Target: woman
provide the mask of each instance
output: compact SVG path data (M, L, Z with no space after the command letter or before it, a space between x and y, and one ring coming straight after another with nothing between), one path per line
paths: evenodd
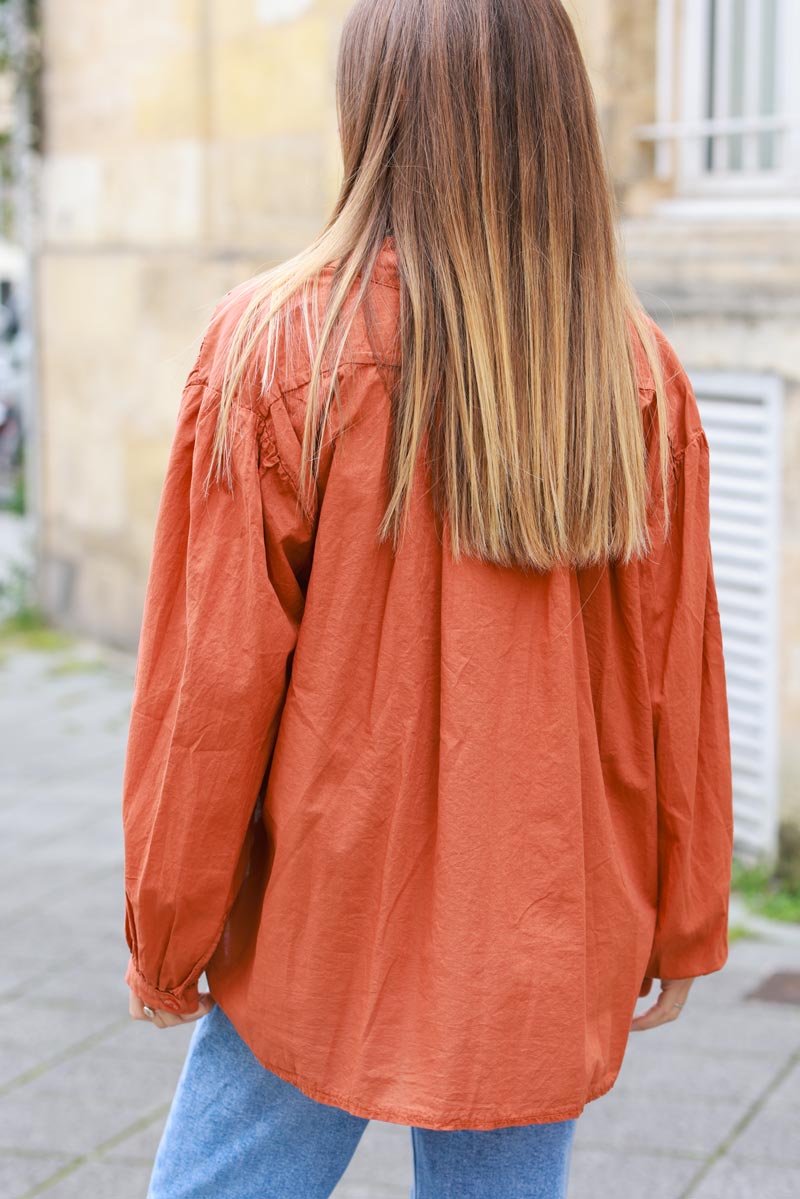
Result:
M725 965L732 836L730 761L722 645L709 541L709 449L689 380L664 337L646 318L623 278L591 89L572 29L559 0L359 0L344 23L336 85L345 180L329 224L304 253L229 292L215 312L184 390L159 511L138 662L123 793L131 1014L165 1028L200 1017L156 1160L149 1199L323 1198L335 1188L370 1117L412 1126L416 1199L564 1195L576 1118L616 1082L629 1033L676 1019L694 980ZM656 977L662 990L648 1013L631 1018Z

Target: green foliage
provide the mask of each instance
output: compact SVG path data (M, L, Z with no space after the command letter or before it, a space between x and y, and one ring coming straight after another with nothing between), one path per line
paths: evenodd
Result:
M778 854L775 863L746 864L735 857L733 864L732 888L742 896L751 910L760 915L777 920L800 924L800 825L786 820L779 827Z
M9 494L0 499L0 509L22 516L26 511L25 447L23 443L19 463L15 465ZM2 215L0 211L0 228L2 228Z
M86 657L74 655L61 655L49 668L47 673L52 677L57 677L98 673L105 672L108 668L106 662L99 658Z
M19 471L15 479L13 489L9 500L5 506L7 510L19 515L24 515L26 511L25 486L25 479L23 471Z
M32 598L33 588L29 570L20 562L12 562L7 567L6 577L0 579L0 648L6 650L16 647L45 651L61 650L72 645L75 639L51 626Z
M20 608L0 622L0 644L4 648L16 647L48 652L66 649L74 644L74 637L50 626L43 615L37 608L25 606Z

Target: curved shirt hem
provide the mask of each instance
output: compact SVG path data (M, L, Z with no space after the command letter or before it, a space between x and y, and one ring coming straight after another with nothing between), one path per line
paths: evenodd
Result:
M294 1086L312 1100L338 1107L356 1117L441 1131L476 1130L491 1130L506 1127L555 1122L578 1118L588 1103L606 1094L612 1089L619 1073L617 1069L604 1076L603 1080L588 1091L583 1101L552 1107L536 1108L521 1114L506 1113L480 1117L468 1112L461 1115L441 1116L420 1108L404 1108L371 1103L364 1103L321 1086L305 1076L273 1062L246 1040L238 1026L237 1018L227 1007L215 999L260 1064L278 1077Z

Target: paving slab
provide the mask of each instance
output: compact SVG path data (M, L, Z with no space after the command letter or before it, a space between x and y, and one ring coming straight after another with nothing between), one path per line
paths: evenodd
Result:
M150 1172L147 1166L140 1164L131 1165L119 1162L104 1161L86 1163L54 1177L44 1192L48 1199L145 1199Z
M700 1158L710 1155L733 1130L746 1113L748 1105L747 1097L699 1097L691 1094L671 1095L640 1091L633 1093L613 1090L606 1097L588 1104L579 1121L580 1144L598 1147L657 1152L676 1155L693 1154Z
M773 1094L763 1105L729 1145L727 1153L731 1160L740 1161L745 1160L776 1165L800 1167L800 1110L795 1102L788 1107L783 1098Z
M140 1120L155 1113L171 1098L179 1071L173 1058L125 1059L124 1063L98 1046L90 1046L81 1054L59 1061L25 1083L0 1096L0 1150L51 1152L74 1156L89 1154L99 1149L108 1141L120 1137Z
M797 1199L800 1194L800 1168L784 1168L768 1163L742 1163L727 1158L717 1163L692 1193L692 1199L761 1199L762 1195L772 1199Z
M71 1159L65 1155L46 1154L40 1155L4 1152L0 1154L0 1193L3 1197L20 1196L43 1183L68 1165Z
M681 1199L698 1171L698 1163L695 1159L672 1155L645 1154L637 1151L617 1152L600 1148L589 1148L584 1146L576 1131L570 1173L568 1199Z
M670 1047L667 1051L649 1052L631 1044L625 1059L613 1094L626 1094L626 1103L631 1102L637 1091L679 1099L693 1093L698 1100L713 1099L729 1094L754 1099L769 1085L784 1060L782 1053L741 1054L698 1053L697 1049L678 1049Z
M344 1177L334 1192L335 1199L360 1199L364 1196L377 1195L382 1199L392 1199L396 1196L408 1199L413 1173L410 1129L406 1127L372 1120L366 1128L356 1152Z
M101 1153L103 1160L118 1161L129 1164L146 1165L151 1168L166 1123L167 1113L163 1112L152 1119L145 1126L129 1132L126 1136L119 1138L115 1144Z

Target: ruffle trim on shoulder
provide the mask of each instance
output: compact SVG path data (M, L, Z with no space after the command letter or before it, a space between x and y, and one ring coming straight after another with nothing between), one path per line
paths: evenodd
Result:
M255 412L256 428L256 436L258 447L259 474L263 475L269 467L277 467L286 477L290 481L281 461L276 442L271 406L267 410Z
M310 505L303 505L299 475L299 466L301 447L280 398L276 398L266 408L253 411L256 425L255 434L257 442L259 475L263 477L269 469L274 469L300 506L304 508L304 517L309 524L313 524L317 513L317 502L314 496ZM290 453L297 460L290 465L285 454ZM286 453L280 449L282 438L287 444Z

